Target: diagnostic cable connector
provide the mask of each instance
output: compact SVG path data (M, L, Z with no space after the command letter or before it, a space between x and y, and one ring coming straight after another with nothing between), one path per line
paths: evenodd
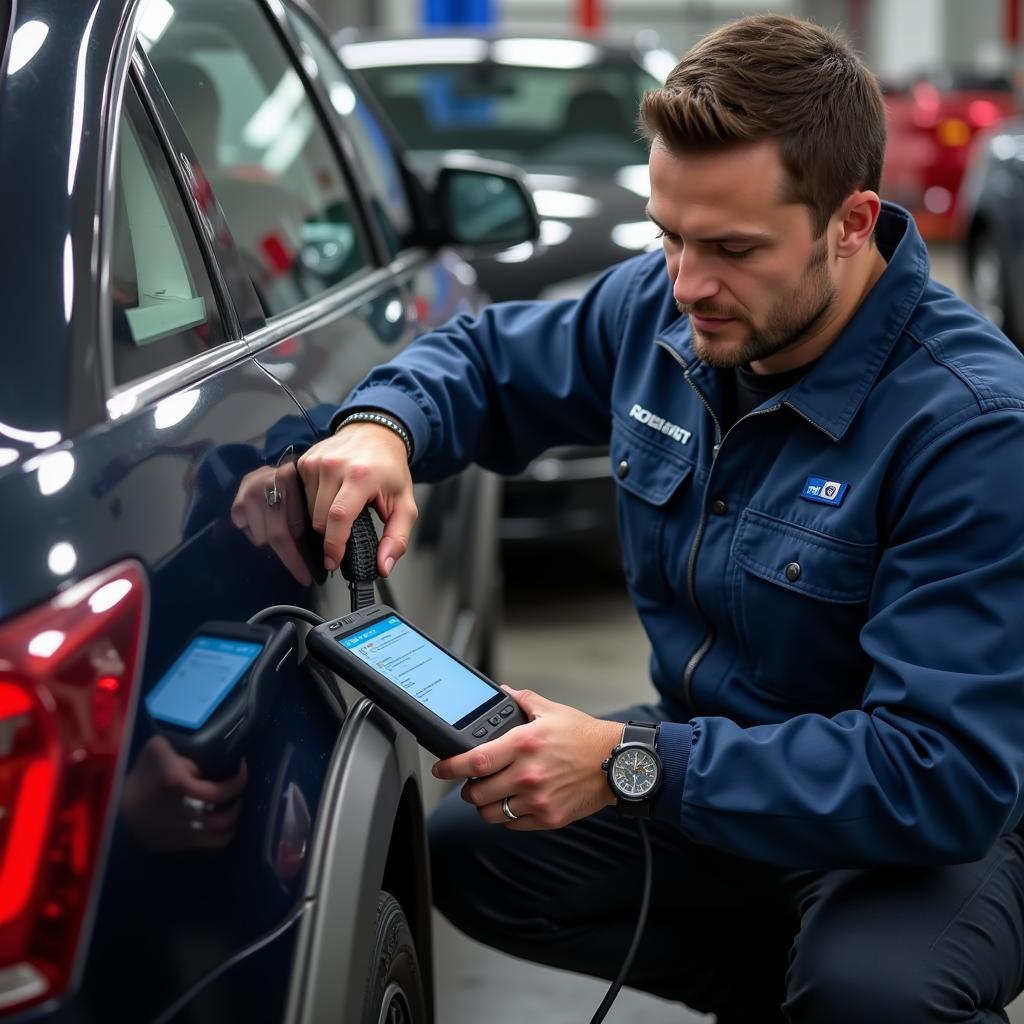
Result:
M377 578L376 563L377 559L378 537L371 517L370 506L366 506L355 519L340 567L340 571L349 584L352 611L358 611L373 604L375 600L374 582Z

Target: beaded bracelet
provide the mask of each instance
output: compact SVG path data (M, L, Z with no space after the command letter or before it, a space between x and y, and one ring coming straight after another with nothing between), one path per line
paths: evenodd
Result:
M400 422L382 413L367 410L354 412L348 415L338 426L335 430L335 434L349 424L357 422L367 422L383 426L394 432L402 441L405 447L408 461L412 461L413 445L409 432Z

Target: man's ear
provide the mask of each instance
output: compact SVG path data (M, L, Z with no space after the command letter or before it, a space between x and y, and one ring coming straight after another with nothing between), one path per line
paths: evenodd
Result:
M836 255L841 258L849 258L857 254L872 238L881 208L880 198L874 191L864 190L852 193L844 202L832 219L833 228L836 232Z

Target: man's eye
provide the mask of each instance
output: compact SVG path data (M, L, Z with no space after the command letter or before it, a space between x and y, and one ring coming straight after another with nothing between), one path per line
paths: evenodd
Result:
M732 259L742 259L750 255L755 251L754 247L750 247L742 249L731 249L724 246L720 246L720 251L723 256Z
M656 234L656 239L664 239L672 243L677 243L679 240L679 236L661 229Z

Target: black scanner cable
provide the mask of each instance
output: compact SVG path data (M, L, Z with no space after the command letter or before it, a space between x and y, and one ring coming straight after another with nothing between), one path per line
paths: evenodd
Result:
M348 581L352 611L358 611L373 604L375 600L375 583L380 586L387 603L396 607L386 580L377 577L376 564L378 538L370 513L370 506L366 506L355 520L340 568L343 577ZM631 943L621 966L589 1024L601 1024L618 994L633 963L645 928L649 911L652 887L653 861L650 839L644 820L636 819L643 846L645 869L643 890L640 909ZM276 605L262 610L250 619L250 624L277 615L295 616L316 626L326 621L315 613L301 607L288 605Z

